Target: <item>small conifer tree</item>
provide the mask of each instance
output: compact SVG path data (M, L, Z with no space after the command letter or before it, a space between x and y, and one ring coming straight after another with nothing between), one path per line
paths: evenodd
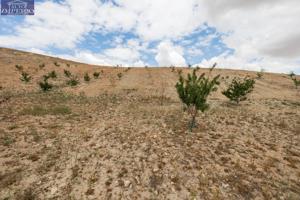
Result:
M44 81L43 82L39 82L39 85L42 91L45 92L46 92L52 89L53 87L53 85L48 82L48 79L44 79Z
M122 79L123 74L122 73L118 73L117 75L120 81L121 77Z
M181 73L179 79L179 81L176 85L177 92L186 109L191 116L191 120L189 124L189 130L192 131L196 124L196 117L198 113L198 111L204 112L209 108L209 104L207 103L207 99L211 92L216 91L217 89L217 85L221 84L218 82L220 75L218 75L212 78L212 79L204 73L199 76L197 76L195 68L192 73L193 74L188 74L187 78L184 78Z
M84 77L84 81L89 82L91 78L90 77L88 73L85 73Z
M21 65L15 65L15 68L19 71L23 71L23 66Z
M291 71L288 76L291 78L293 78L295 75L296 74L292 71Z
M55 71L51 71L50 73L49 71L48 77L54 79L58 78L57 77L57 75Z
M238 79L239 78L234 78L228 88L221 93L232 101L236 102L238 105L240 101L243 101L247 99L246 95L250 93L253 91L255 83L255 80L254 80L247 77L242 80Z
M292 79L297 90L298 86L300 86L300 80L297 80L296 77L293 77Z
M44 67L45 69L45 64L44 63L39 65L39 69L41 69L41 71Z
M22 71L20 80L26 83L30 82L30 81L32 78L28 73L24 72L23 73Z
M70 71L66 70L64 70L64 75L68 78L70 78L72 75Z
M67 85L72 86L77 86L79 83L79 81L77 77L73 76L71 77L70 78L66 83Z
M54 64L55 66L59 67L61 65L59 63L55 61Z
M264 69L261 69L260 71L256 73L257 77L257 79L261 79L263 77L264 73Z
M98 79L100 75L100 73L98 72L94 72L93 75L95 79Z

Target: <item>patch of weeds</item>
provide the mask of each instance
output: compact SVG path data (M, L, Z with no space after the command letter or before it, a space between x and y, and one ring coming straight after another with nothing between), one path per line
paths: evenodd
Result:
M7 128L9 130L13 130L19 127L15 124L12 125Z
M11 136L7 135L5 135L1 137L1 144L4 146L8 147L12 144L15 143L16 140Z
M27 189L22 192L21 192L18 194L17 195L16 199L21 200L33 200L37 199L35 194L34 193L32 188L27 188Z
M68 107L64 106L60 106L48 108L40 106L34 106L30 108L25 108L19 113L22 115L42 116L47 115L66 115L71 114L71 109Z

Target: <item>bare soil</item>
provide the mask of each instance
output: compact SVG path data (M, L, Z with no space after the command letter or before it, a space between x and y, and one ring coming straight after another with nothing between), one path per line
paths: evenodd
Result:
M113 68L89 65L8 49L1 48L0 54L0 200L41 199L154 199L237 199L300 199L300 91L296 89L288 76L284 74L265 73L261 79L257 80L255 90L246 101L236 106L220 94L233 77L256 76L255 72L216 69L213 74L221 74L221 86L209 99L210 109L197 117L197 127L192 133L187 131L189 116L183 110L174 86L178 78L178 70L182 70L186 75L191 69L151 68ZM56 86L53 91L46 93L40 91L37 82L42 80L42 76L53 70L57 72L59 78L49 81ZM66 85L63 70L69 70L80 79L80 85L73 87ZM28 83L20 82L20 73L14 65L20 65L34 78ZM83 76L88 71L92 81L84 83ZM94 79L92 74L96 71L101 72L99 79ZM200 69L198 74L209 70ZM41 69L40 64L46 64ZM122 72L122 78L117 76Z

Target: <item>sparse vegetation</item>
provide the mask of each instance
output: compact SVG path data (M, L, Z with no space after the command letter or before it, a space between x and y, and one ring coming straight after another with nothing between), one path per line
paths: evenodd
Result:
M68 78L70 78L72 75L70 71L66 70L64 70L64 75Z
M59 67L60 65L56 60L54 63L55 66Z
M19 71L23 71L23 66L21 65L15 65L16 70Z
M19 113L22 115L42 116L47 115L66 115L71 114L71 109L69 107L65 106L46 107L43 106L34 106L30 108L25 108Z
M32 78L28 73L24 72L23 73L22 71L20 80L26 83L29 83Z
M51 71L50 73L49 71L48 77L54 79L58 78L57 77L57 73L55 71Z
M122 73L118 73L117 75L119 80L122 80L120 79L124 76L123 75Z
M297 90L298 86L300 86L300 80L296 80L298 79L295 77L293 77L292 80L293 81L296 88Z
M76 86L80 83L77 77L76 76L72 76L72 78L71 76L69 80L67 80L66 84L70 86Z
M228 88L221 93L232 101L236 102L238 105L240 101L243 101L247 99L246 95L250 93L253 91L255 83L255 80L254 80L247 77L242 80L241 80L238 78L234 78Z
M39 65L39 69L41 70L45 68L45 64L44 63Z
M4 136L0 138L2 140L0 140L2 145L7 147L14 143L15 143L15 139L9 135L4 135Z
M193 70L192 74L188 74L187 78L185 78L181 75L180 74L179 81L176 85L177 92L179 96L179 97L184 104L187 111L191 117L191 120L189 124L189 130L192 131L196 124L196 117L198 113L198 111L204 112L209 108L209 104L207 102L207 98L210 94L212 92L217 90L217 85L219 85L219 81L218 80L220 76L221 75L218 75L211 79L207 77L205 73L197 77L196 70Z
M98 72L94 72L93 75L95 79L98 79L100 75L100 73Z
M88 73L85 73L84 76L84 81L89 82L91 79Z
M264 69L261 69L260 71L256 73L257 79L261 79L263 77L264 73Z
M292 71L287 75L291 78L295 77L296 74Z
M52 89L53 87L53 85L48 82L48 79L45 79L45 76L43 81L38 83L40 87L43 92L46 92Z

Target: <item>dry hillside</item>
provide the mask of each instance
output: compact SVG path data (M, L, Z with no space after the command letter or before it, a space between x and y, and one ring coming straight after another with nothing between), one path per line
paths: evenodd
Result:
M174 86L178 78L178 70L182 70L186 75L191 69L151 68L123 68L94 66L0 47L0 199L156 199L277 199L300 199L300 91L296 89L289 77L284 74L264 73L262 79L256 80L255 88L248 100L238 105L230 103L221 93L232 78L248 76L256 78L256 72L217 69L212 73L221 75L221 84L218 91L209 97L210 109L197 117L198 127L191 133L186 130L189 117L183 110ZM54 70L57 74L57 78L50 81L55 87L52 92L42 93L37 83L44 77L42 76ZM80 84L74 87L66 85L65 69L79 78ZM22 70L17 70L16 65L22 65L25 72L32 76L32 80L27 84L20 80ZM92 81L86 82L82 79L85 73L89 73ZM93 72L101 72L98 80L93 77ZM209 70L200 69L198 74Z

